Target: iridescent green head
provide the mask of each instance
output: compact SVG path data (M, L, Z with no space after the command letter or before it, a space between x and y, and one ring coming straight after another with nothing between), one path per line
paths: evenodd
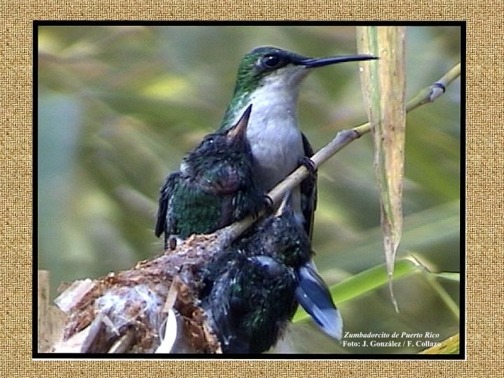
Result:
M251 95L260 88L273 91L290 91L297 92L299 84L308 73L313 70L310 69L344 62L377 59L376 57L368 55L335 56L323 58L315 58L303 56L289 51L274 47L268 46L256 48L245 55L239 65L233 97L224 117L222 128L230 127L236 118L236 114L241 112L243 108L250 102Z

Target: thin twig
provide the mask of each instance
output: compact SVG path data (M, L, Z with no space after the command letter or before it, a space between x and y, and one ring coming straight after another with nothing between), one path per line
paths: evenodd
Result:
M311 159L317 168L335 154L354 140L371 131L371 124L368 122L347 130L342 130L337 133L334 139L316 153ZM410 100L406 105L406 111L407 113L423 105L434 101L441 96L452 82L460 76L461 72L461 64L458 63L437 81L433 84L419 91L417 95ZM308 171L306 167L300 166L269 192L268 195L271 199L274 205L278 204L288 191L300 184L308 175ZM265 211L261 211L256 217L249 216L242 220L222 229L216 233L218 234L217 242L223 246L234 240L256 221L258 217L263 215Z

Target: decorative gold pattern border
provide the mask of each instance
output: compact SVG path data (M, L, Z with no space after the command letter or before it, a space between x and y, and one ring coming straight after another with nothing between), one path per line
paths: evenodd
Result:
M462 2L454 0L417 0L413 2L341 0L335 3L324 0L257 1L196 0L136 1L132 0L90 1L17 1L1 0L0 5L0 118L2 130L0 134L0 216L0 242L2 262L0 269L0 290L1 310L0 377L70 377L81 376L116 377L120 376L179 377L237 376L322 376L326 377L395 376L408 377L421 376L498 377L504 369L502 349L504 337L502 251L504 244L503 198L504 182L502 176L504 156L503 109L504 100L503 29L504 2L497 0ZM171 20L380 20L466 20L468 33L467 48L467 222L467 361L256 361L33 361L31 356L32 344L32 265L32 87L32 21L37 19L84 20Z

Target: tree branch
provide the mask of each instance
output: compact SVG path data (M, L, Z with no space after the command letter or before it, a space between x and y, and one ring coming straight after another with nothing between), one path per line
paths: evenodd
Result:
M368 122L347 130L342 130L337 133L334 139L322 148L311 158L316 168L320 167L322 164L354 140L371 131L371 124ZM417 95L407 102L406 109L407 113L421 106L434 101L441 96L452 82L460 76L461 72L461 65L458 63L438 80L434 83L420 90ZM302 182L308 175L307 167L301 166L292 173L269 192L268 195L272 200L274 205L279 204L282 198L291 190ZM235 239L254 223L257 217L250 216L218 231L218 241L224 246ZM261 211L258 216L263 216L264 211Z

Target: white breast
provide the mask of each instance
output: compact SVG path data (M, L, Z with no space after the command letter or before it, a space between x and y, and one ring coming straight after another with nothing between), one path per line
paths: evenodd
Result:
M259 184L264 190L269 190L282 180L298 166L299 159L304 156L301 132L298 128L296 111L297 91L284 86L274 87L270 85L265 90L257 89L250 101L253 105L252 111L247 131L247 137L250 143L257 167L255 174Z

